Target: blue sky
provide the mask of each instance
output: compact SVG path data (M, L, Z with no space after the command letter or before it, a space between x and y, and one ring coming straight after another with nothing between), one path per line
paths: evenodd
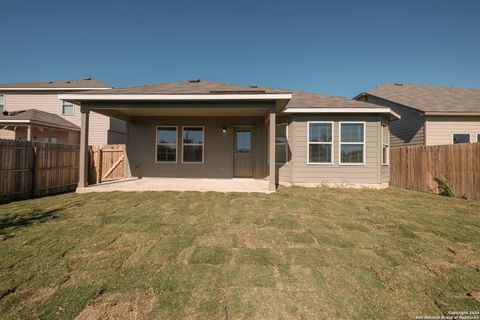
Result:
M360 92L385 83L398 82L480 88L480 1L446 1L442 0L402 1L181 1L23 1L19 0L2 2L0 58L0 83L7 83L69 79L91 76L116 87L163 82L180 81L196 78L247 85L253 84L351 97Z

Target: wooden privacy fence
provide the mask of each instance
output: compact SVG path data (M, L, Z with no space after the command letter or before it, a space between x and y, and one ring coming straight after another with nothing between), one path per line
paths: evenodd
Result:
M441 193L440 181L445 179L452 185L454 190L457 195L470 199L480 199L480 143L473 143L471 144L441 145L437 146L419 146L392 148L390 156L390 184L404 188L409 189L426 192Z
M79 145L54 144L38 142L33 142L21 140L8 140L0 139L0 202L4 202L13 200L59 193L64 192L73 191L77 188L79 173Z
M124 178L126 175L126 164L125 145L121 144L114 144L110 145L98 145L90 147L89 158L89 169L88 176L89 184L94 184L102 182Z

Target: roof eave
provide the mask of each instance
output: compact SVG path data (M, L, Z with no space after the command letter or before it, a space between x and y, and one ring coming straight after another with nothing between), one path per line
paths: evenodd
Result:
M230 101L242 101L249 100L251 101L268 100L272 101L277 100L289 100L293 97L291 93L285 93L245 94L83 94L80 93L76 94L59 94L58 99L72 102L89 101L169 101Z
M289 113L354 113L377 114L388 114L391 121L392 120L396 120L401 119L401 116L389 108L358 108L332 107L310 108L287 108L282 112Z
M63 87L53 88L48 88L34 87L30 88L24 87L0 87L0 91L65 91L94 90L109 90L113 88L109 87L92 88L88 87L80 87L76 88L72 87L62 88Z
M0 119L0 124L12 124L10 125L19 124L28 124L46 127L49 127L59 129L69 130L76 131L80 131L80 128L76 126L75 127L65 126L57 124L54 124L36 120L28 119Z
M480 112L468 112L462 111L458 112L454 112L434 111L426 111L424 114L427 116L480 116Z

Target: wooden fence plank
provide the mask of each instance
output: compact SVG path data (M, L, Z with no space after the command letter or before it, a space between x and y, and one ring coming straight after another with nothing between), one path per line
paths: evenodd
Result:
M404 188L425 192L438 193L442 191L439 187L439 180L446 180L452 185L456 195L470 199L480 200L480 143L473 143L471 144L444 145L432 146L417 146L392 148L390 156L390 184Z

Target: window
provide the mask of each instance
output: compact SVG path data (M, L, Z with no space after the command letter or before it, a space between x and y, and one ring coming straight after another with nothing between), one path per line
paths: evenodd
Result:
M307 153L307 158L308 164L333 164L333 122L308 122L308 131L307 140L308 144Z
M74 105L65 101L63 101L62 111L62 115L73 115L74 113Z
M466 143L470 143L470 134L467 134L460 133L456 134L453 134L453 143L455 144Z
M177 162L177 127L171 126L160 126L156 128L156 162Z
M286 123L276 124L275 137L275 160L277 164L283 164L287 162L288 158L288 153L287 130L287 125Z
M388 165L389 163L389 130L387 125L383 124L382 125L382 165Z
M365 164L365 122L340 122L340 164L351 165Z
M44 142L49 143L57 143L57 138L55 137L45 137L44 140Z
M2 94L0 94L0 113L2 113L4 109L4 95Z
M204 127L183 127L183 162L188 163L203 163L204 133Z
M480 133L478 133L477 136L477 142L479 142L480 144Z

